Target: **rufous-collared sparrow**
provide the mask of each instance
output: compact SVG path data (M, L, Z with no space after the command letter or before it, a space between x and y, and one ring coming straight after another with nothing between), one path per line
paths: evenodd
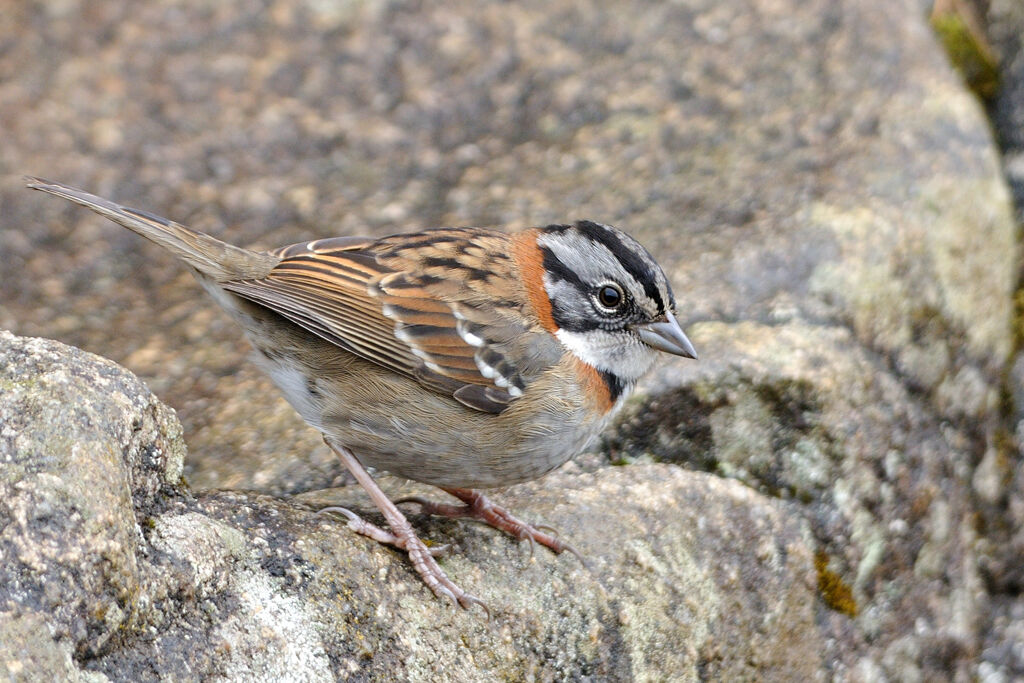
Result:
M696 353L674 317L675 301L666 276L647 250L619 229L588 221L530 229L512 235L480 228L441 228L380 238L338 237L297 244L264 253L238 248L178 224L54 182L27 177L27 186L84 205L162 246L186 263L203 287L242 326L259 363L305 421L318 430L382 512L390 530L378 527L341 508L355 531L405 550L429 589L464 606L481 602L449 580L394 502L388 499L366 470L368 466L441 488L463 502L459 507L410 498L429 513L476 517L521 539L539 542L557 552L574 549L542 529L520 521L473 489L509 485L540 477L579 453L601 431L661 351L695 359Z

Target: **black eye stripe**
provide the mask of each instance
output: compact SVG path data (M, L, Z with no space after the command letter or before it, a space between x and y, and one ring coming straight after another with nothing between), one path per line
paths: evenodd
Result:
M546 274L554 280L562 280L580 293L581 297L588 296L589 288L579 277L577 273L565 265L554 253L550 248L541 246L544 267ZM559 301L552 300L552 317L558 328L573 332L585 332L600 329L600 322L589 317L582 317L564 309Z
M546 273L556 279L562 280L570 284L582 293L586 292L587 288L576 272L564 264L554 253L549 247L540 247L543 258L543 266Z

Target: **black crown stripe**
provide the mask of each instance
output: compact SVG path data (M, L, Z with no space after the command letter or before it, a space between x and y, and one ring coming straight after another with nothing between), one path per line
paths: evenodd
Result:
M604 226L591 221L578 221L575 227L583 235L589 239L606 247L636 281L642 285L647 296L657 304L659 312L663 313L667 309L656 284L657 274L650 268L650 262L646 261L623 243L619 236Z

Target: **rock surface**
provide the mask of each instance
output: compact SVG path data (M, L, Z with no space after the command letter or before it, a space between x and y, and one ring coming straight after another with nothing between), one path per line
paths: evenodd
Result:
M989 576L993 587L991 619L992 627L985 637L979 670L983 680L998 681L1024 678L1024 539L1024 396L1024 356L1021 352L1020 310L1018 306L1016 354L1008 375L1007 393L1012 397L1005 409L1010 415L1013 453L1003 453L1011 473L999 506L989 514L992 546L1000 551L994 555ZM1004 171L1015 199L1018 224L1024 226L1024 4L1011 0L992 0L988 10L989 33L1001 57L1001 86L989 108L996 136L1002 150Z
M989 32L1001 58L1001 78L1000 87L990 106L993 124L998 140L1003 151L1006 174L1017 204L1024 217L1024 5L1014 0L994 0L990 3L988 12Z
M1022 470L1008 417L1019 396L1004 386L1014 345L1017 231L1000 164L979 104L963 89L929 30L917 0L689 0L613 9L598 3L267 3L260 13L227 3L14 3L0 16L0 119L14 144L0 146L0 325L20 334L53 337L112 358L136 371L180 413L192 451L184 470L194 489L250 489L274 496L339 485L341 468L245 360L246 349L225 316L197 301L199 290L175 262L130 234L84 212L23 191L21 173L57 177L247 245L271 246L327 235L381 233L439 224L499 224L514 227L587 217L623 225L656 253L675 284L681 317L701 351L701 362L667 366L628 409L619 429L608 436L605 455L625 462L655 458L670 464L613 469L591 455L581 465L509 494L510 505L547 519L577 540L593 536L611 507L644 504L636 495L593 502L631 485L678 506L670 515L635 508L612 546L593 545L615 567L654 567L646 580L613 582L606 595L589 583L584 571L541 555L522 572L492 580L509 562L510 542L468 526L424 521L457 546L448 567L481 596L519 616L484 647L465 615L437 611L398 556L347 536L340 524L313 518L299 505L255 493L187 493L178 487L160 494L168 509L148 516L168 525L117 541L160 550L140 566L169 561L177 573L154 590L181 610L121 617L142 636L83 647L79 640L45 656L55 668L115 672L114 662L151 671L241 673L247 594L275 605L263 617L281 659L290 645L317 639L289 617L290 599L315 613L320 647L296 648L310 665L359 676L395 666L412 643L447 653L443 675L492 670L500 649L517 654L518 672L628 677L638 662L681 666L677 673L731 680L763 665L764 677L862 680L1024 676L1012 634L1022 633L1019 520L1023 519ZM741 608L759 599L744 564L763 538L798 538L772 585L789 586L762 606L770 615L789 609L803 643L794 661L748 645L765 632ZM628 616L613 602L653 593L677 610L676 589L709 609L668 630L668 619L630 631ZM404 590L402 602L419 606L398 618L428 623L440 613L468 642L434 641L429 629L384 626L383 590ZM733 536L724 521L708 532L676 522L708 505L708 518L765 519L771 530ZM682 544L656 562L629 553L628 538ZM575 606L521 609L524 584ZM687 553L693 574L659 579L663 558ZM194 568L181 538L203 539L211 558ZM49 621L31 612L13 622L20 633L39 633ZM738 540L719 554L699 555L714 537ZM346 561L345 571L311 570L307 566ZM503 561L487 572L483 563L496 551Z
M823 639L815 624L817 580L804 526L781 505L739 484L665 465L606 468L596 473L563 473L518 491L513 499L522 513L558 524L591 559L590 569L543 552L529 558L514 541L475 525L429 523L431 536L455 543L445 569L489 603L493 618L441 605L395 553L350 532L344 524L299 505L248 492L190 492L180 484L184 445L176 418L134 376L110 362L58 343L0 334L0 673L18 679L116 680L185 679L333 680L339 678L424 680L519 679L525 674L552 681L584 677L651 680L702 675L731 680L764 676L813 678L823 664L804 650L823 651Z

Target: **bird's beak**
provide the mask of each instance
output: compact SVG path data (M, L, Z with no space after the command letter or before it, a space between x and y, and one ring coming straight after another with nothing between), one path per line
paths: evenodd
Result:
M696 351L671 312L666 311L665 315L666 321L649 323L635 327L642 342L656 349L669 353L693 359L697 359Z

